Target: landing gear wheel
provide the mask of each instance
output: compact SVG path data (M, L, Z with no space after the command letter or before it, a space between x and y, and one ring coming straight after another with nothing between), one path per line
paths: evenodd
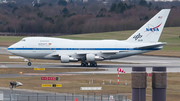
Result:
M83 63L81 63L81 66L84 67L86 65Z
M85 66L87 67L88 66L88 62L85 62Z
M97 63L95 61L94 63L90 63L90 66L93 67L97 67Z
M97 63L94 63L94 67L97 67Z
M27 65L30 66L31 66L31 62L28 62Z
M88 66L88 62L84 62L80 64L82 65L80 66L84 67L87 67Z

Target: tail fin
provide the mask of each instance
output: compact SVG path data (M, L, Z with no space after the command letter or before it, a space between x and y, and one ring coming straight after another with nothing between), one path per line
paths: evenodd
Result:
M145 24L131 36L125 41L136 43L136 42L147 43L154 43L158 42L160 36L164 27L166 21L170 11L170 9L163 9L158 13Z

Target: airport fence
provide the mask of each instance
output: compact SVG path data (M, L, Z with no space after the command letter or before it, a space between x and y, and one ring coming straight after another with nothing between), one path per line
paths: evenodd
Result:
M108 95L110 94L106 95L102 95L104 94L98 95L87 95L89 94L85 95L78 95L70 94L60 95L56 94L52 95L41 94L41 95L37 93L36 95L27 95L17 94L13 95L12 99L9 95L9 98L4 99L3 101L130 101L128 100L126 95Z

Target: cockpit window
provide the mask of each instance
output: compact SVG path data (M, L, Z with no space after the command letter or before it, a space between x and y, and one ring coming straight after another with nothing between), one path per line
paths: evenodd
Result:
M23 41L27 41L24 39L20 40Z

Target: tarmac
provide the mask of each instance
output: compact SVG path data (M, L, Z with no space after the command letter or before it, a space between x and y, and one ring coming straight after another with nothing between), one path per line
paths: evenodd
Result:
M174 57L166 57L152 56L134 55L136 56L132 56L124 58L112 60L105 60L108 62L104 63L99 63L97 67L81 67L80 64L81 63L70 63L66 64L58 63L42 63L35 62L34 64L36 65L33 65L33 61L32 64L32 66L22 65L24 64L18 63L18 64L14 62L0 62L1 65L0 66L1 68L94 68L105 69L105 71L92 71L76 72L50 73L45 73L47 74L41 73L36 73L16 74L0 74L0 78L22 77L28 76L55 75L68 75L87 74L117 74L117 68L121 68L125 70L127 74L132 72L132 67L147 67L146 69L147 73L151 73L152 71L152 67L167 67L167 72L170 73L175 73L180 72L180 62L179 64L180 58ZM53 91L53 93L29 90L21 90L15 89L15 94L20 97L19 95L22 94L26 96L30 95L30 97L25 97L27 98L24 100L28 101L31 97L30 101L46 101L45 97L42 99L41 100L34 96L37 96L37 94L45 96L47 95L51 96L47 99L50 101L54 101L60 99L62 99L61 96L57 97L58 98L52 97L55 93ZM4 91L4 95L5 101L9 101L10 91L10 89L8 88L0 87L0 91ZM12 55L5 49L8 47L0 47L0 54ZM70 101L75 98L72 95L69 100ZM68 101L64 96L63 97L64 101ZM93 97L92 100L90 97L89 101L93 101ZM81 97L78 99L82 99L82 95ZM59 93L60 95L64 93ZM108 63L111 62L113 63ZM65 96L67 95L66 93Z
M121 68L125 70L127 74L128 73L131 73L132 69L132 67L147 67L147 71L148 73L152 72L152 67L167 67L167 72L180 72L180 62L179 64L180 58L174 57L169 57L151 56L135 55L133 56L132 56L124 58L111 60L104 60L108 62L106 63L99 63L97 67L81 67L79 63L42 63L35 62L36 66L35 64L34 66L32 61L32 66L22 65L20 64L22 63L11 62L0 62L0 67L6 68L95 68L104 69L107 71L98 71L80 72L76 72L58 73L54 73L58 75L59 74L116 74L117 72L117 68ZM0 47L0 54L5 54L12 55L6 49L8 48L6 47ZM23 76L30 76L30 74L26 75L27 74L22 75L18 74L4 75L6 74L0 74L0 77ZM113 63L108 63L111 62ZM21 62L23 63L25 62ZM34 75L33 73L32 75ZM49 75L48 73L47 75Z

